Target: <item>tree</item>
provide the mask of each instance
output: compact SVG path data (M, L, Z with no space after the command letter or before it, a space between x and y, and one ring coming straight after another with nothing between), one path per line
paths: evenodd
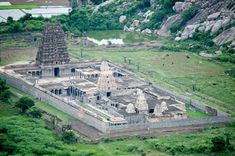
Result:
M80 10L74 13L70 16L70 20L69 21L72 28L71 28L73 32L73 29L77 30L75 29L77 29L81 31L82 32L87 31L89 28L89 21L88 10L84 8L85 9L80 9Z
M34 106L34 101L31 99L27 97L22 97L17 101L15 106L21 109L21 112L24 113L30 108L33 106Z
M6 81L0 78L0 100L5 101L5 102L8 101L9 97L10 99L11 92L9 91L9 87L7 87L6 82Z
M78 7L78 3L77 0L69 0L70 4L70 6L73 8L71 9L76 9Z
M212 137L212 141L211 139L213 146L212 147L212 151L217 152L218 151L222 151L226 149L226 141L223 136L217 136L213 138Z
M9 33L16 33L21 31L22 29L22 24L18 22L15 22L11 24L8 30Z
M19 21L21 21L23 23L26 21L33 19L32 14L27 13L22 17L21 17Z
M62 139L65 143L70 144L78 142L77 141L77 140L74 133L71 131L65 131L62 136Z
M10 24L12 24L14 21L12 17L10 15L7 19L7 23Z
M42 113L38 108L34 107L32 107L29 112L28 114L34 118L41 118L42 117Z

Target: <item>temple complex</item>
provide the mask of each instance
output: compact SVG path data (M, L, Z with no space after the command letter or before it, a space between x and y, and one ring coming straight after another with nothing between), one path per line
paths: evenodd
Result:
M38 50L35 63L5 67L5 70L14 73L27 83L40 90L46 95L60 100L64 102L72 108L77 108L79 113L75 113L71 112L74 116L78 115L78 119L85 112L93 117L85 122L98 129L105 129L96 121L101 121L110 126L115 125L120 125L152 123L169 120L179 120L187 118L185 104L184 102L178 100L173 96L158 90L155 86L136 76L136 74L118 64L113 63L107 60L96 61L74 62L70 60L64 37L64 33L59 23L54 24L47 24L42 37ZM59 105L58 101L53 105L70 114L70 111ZM45 96L39 96L39 93L33 93L37 98L41 100L45 98Z

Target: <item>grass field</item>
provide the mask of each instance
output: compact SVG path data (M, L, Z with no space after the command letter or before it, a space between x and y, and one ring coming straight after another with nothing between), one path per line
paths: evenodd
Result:
M74 119L73 117L53 107L48 104L41 102L35 99L31 96L15 88L11 87L10 86L10 90L13 94L15 98L12 98L12 102L14 102L18 99L23 96L27 96L34 99L35 103L35 106L40 109L44 111L48 112L48 113L58 117L59 118L64 122L62 123L65 123L69 121L70 120ZM6 108L7 110L7 107Z
M11 9L29 9L38 8L38 6L36 5L31 4L33 5L12 5L4 6L0 6L0 10Z

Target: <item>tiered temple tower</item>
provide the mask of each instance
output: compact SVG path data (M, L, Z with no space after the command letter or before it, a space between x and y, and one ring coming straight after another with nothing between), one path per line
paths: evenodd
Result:
M99 91L107 94L107 96L110 96L111 95L111 91L117 90L117 85L115 81L115 79L113 75L113 73L110 69L109 64L108 66L108 62L104 61L103 61L100 68L101 72L98 80L97 86Z
M147 114L148 112L148 105L146 100L145 95L142 90L138 89L137 92L137 97L136 101L135 106L138 110L141 114L142 113Z
M51 65L64 64L69 63L70 59L67 51L67 47L64 39L65 35L63 29L62 31L61 26L59 23L56 23L52 24L47 24L45 30L44 30L42 39L40 44L39 47L36 58L36 64L39 65Z

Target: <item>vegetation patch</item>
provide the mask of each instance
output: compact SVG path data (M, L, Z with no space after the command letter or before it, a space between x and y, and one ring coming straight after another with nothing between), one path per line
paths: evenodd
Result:
M9 5L5 6L0 6L0 10L11 9L31 9L38 8L38 6L36 5Z

